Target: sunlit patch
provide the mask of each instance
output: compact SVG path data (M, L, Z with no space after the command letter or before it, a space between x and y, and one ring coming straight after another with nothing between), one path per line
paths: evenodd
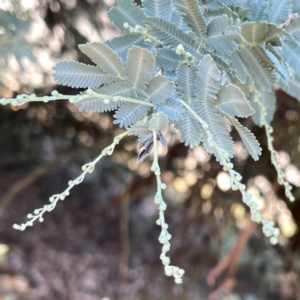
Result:
M195 172L191 171L187 172L186 172L184 176L184 180L188 186L193 186L197 181L198 180L197 175Z
M285 172L286 180L298 187L300 186L300 173L299 169L295 166L294 165L290 165L286 168Z
M234 219L239 220L245 217L245 209L243 205L241 204L236 203L231 206L231 214L236 218Z
M257 205L257 209L261 211L261 210L265 208L265 202L264 198L260 196L260 194L259 189L255 186L250 186L249 188L248 186L247 192L251 194L252 195L252 199Z
M213 188L211 184L207 183L203 185L201 189L200 194L203 199L208 199L212 196L213 190Z
M179 193L183 193L187 192L188 188L188 186L184 180L184 179L180 177L176 177L173 182L173 185L177 192L178 191Z
M249 154L247 150L244 146L242 142L238 141L236 143L235 141L234 148L234 155L238 158L242 160L244 160L248 158L249 156Z
M174 178L174 174L172 172L168 171L164 172L163 171L162 177L162 181L166 183L167 184L171 182L171 180L172 182Z
M284 169L289 165L290 161L290 156L288 155L289 154L283 151L282 151L278 152L278 154L277 161L280 167L280 168Z
M230 176L227 172L223 172L223 171L218 174L216 179L217 185L220 190L225 192L231 189L231 183Z
M298 229L297 225L296 224L293 220L289 219L291 220L285 220L284 222L280 223L279 222L279 226L283 235L288 238L294 236Z

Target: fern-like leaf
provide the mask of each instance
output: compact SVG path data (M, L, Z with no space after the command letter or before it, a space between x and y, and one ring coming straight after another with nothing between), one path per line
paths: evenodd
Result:
M270 65L270 60L267 55L262 53L262 49L258 46L252 47L245 46L240 49L240 54L243 60L247 66L252 78L259 87L265 88L269 91L271 91L273 87L273 84L276 80L275 74L271 64Z
M162 112L166 115L167 115L169 119L174 121L178 120L182 120L186 111L180 102L173 99L174 98L169 98L163 104L155 105L154 108L157 111Z
M281 80L279 82L280 88L288 94L293 97L299 101L300 101L300 77L297 75L296 74L294 78L290 78L288 82L286 83Z
M132 84L135 89L144 90L151 79L154 71L155 65L155 61L153 56L151 52L146 49L141 48L135 46L129 50L128 55L126 70L129 82Z
M241 32L243 36L246 40L249 43L253 45L258 44L265 42L267 36L268 30L268 24L265 22L248 22L241 25Z
M258 98L257 100L261 103L265 110L266 114L265 118L268 125L272 122L276 108L276 96L274 91L268 92L268 91L264 89L260 91L259 92ZM255 124L259 126L262 126L261 121L261 115L259 107L257 103L255 102L250 98L250 102L252 107L254 108L255 112L252 116L252 118Z
M241 51L234 51L231 55L229 60L230 62L230 64L235 70L237 74L237 76L241 83L251 85L252 80L252 76L249 70L249 68L245 61L244 60L240 52Z
M243 42L243 38L240 34L240 26L239 28L240 23L239 18L235 21L224 14L224 15L216 17L208 24L207 38L205 41L206 45L216 51L222 53L230 53L238 49L237 43Z
M113 123L115 124L119 124L119 125L122 129L123 127L127 128L131 125L136 123L146 116L148 112L149 108L149 106L144 105L140 104L124 103L116 112L114 115L115 119Z
M98 113L108 111L115 110L123 103L120 101L110 101L108 104L104 103L104 99L96 98L89 98L91 99L86 99L76 102L75 101L75 105L79 106L79 110L89 112L89 111L100 112ZM134 93L132 86L128 83L124 82L117 82L119 83L114 83L107 85L105 85L98 89L93 89L96 93L104 95L117 96L128 97L132 97Z
M216 108L212 106L203 104L203 105L199 104L197 108L197 113L201 119L205 121L209 127L209 129L213 136L214 141L220 149L226 151L229 157L233 157L233 152L234 144L227 130L226 129L226 125L222 117L218 112ZM221 158L215 148L211 148L206 137L203 143L204 148L209 152L214 154L219 162Z
M138 136L140 140L146 140L146 139L151 137L152 136L152 132L153 131L149 130L149 124L145 123L147 124L136 124L127 129L129 135L133 135Z
M259 143L254 135L249 129L245 127L236 119L229 115L225 114L225 116L235 128L239 134L241 138L244 145L254 160L256 161L258 160L262 150Z
M300 76L300 49L298 45L294 42L290 40L285 40L284 46L282 48L279 52L286 62L287 64L291 66L291 67L298 76Z
M251 20L257 22L264 21L266 16L267 11L270 5L271 4L267 1L255 0L253 2L249 4L251 11Z
M150 119L149 124L149 128L150 130L154 130L157 132L165 130L168 127L169 123L168 117L163 113L161 112L157 112L159 113L154 114L152 118Z
M292 8L291 0L271 0L270 2L270 6L267 11L267 21L274 24L279 25L283 23L287 20Z
M126 75L126 74L122 60L119 57L115 52L106 45L103 43L87 43L89 44L85 44L79 45L80 50L85 54L90 57L93 62L99 66L102 70L111 75L115 76L119 76L123 79Z
M98 67L93 66L73 61L62 60L57 63L53 68L55 72L53 75L54 80L55 80L60 84L68 86L74 88L95 88L99 87L104 84L109 83L117 79L106 74Z
M255 112L251 106L250 105L243 92L237 87L231 84L230 85L222 86L220 90L218 98L219 104L219 108L221 112L228 114L232 116L240 117L244 118L249 116L253 114Z
M189 104L191 100L195 99L195 94L196 90L195 83L194 83L196 75L197 67L192 65L188 65L187 63L183 62L179 64L176 74L177 76L177 90L178 96Z
M200 8L198 4L198 0L178 0L178 1L180 5L176 6L179 12L183 13L183 19L189 26L196 35L198 39L205 37L206 37L207 31L207 26Z
M162 18L166 20L171 20L172 14L172 1L170 0L142 0L143 8L143 9L147 16L152 17L157 17Z
M152 103L156 104L160 104L164 102L169 98L175 93L175 86L174 82L169 81L166 77L162 76L158 76L153 78L152 79L147 87L145 91L148 96L148 98Z
M172 13L171 23L175 25L176 27L180 29L185 33L189 33L191 30L189 26L185 23L179 11L175 10Z
M204 136L204 131L202 127L198 121L188 112L186 112L183 117L183 120L174 122L175 126L179 131L179 133L181 137L180 141L186 146L193 148L199 145L202 140L203 142Z
M118 0L117 4L116 6L111 8L107 13L107 15L109 19L113 24L113 25L121 31L125 31L124 27L124 23L128 23L131 27L134 27L138 25L143 26L145 21L148 19L142 9L135 4L132 0Z
M163 68L164 72L165 71L173 72L178 66L178 65L183 59L182 55L178 55L175 51L167 48L162 48L160 49L159 49L155 58L156 62L156 66L159 68Z
M197 46L194 39L171 23L161 18L152 18L149 22L149 33L155 36L159 40L163 42L164 46L169 46L173 49L177 47L180 43L184 46L185 50L190 52L195 53Z
M196 75L195 82L197 101L210 105L214 105L216 101L218 92L220 88L220 72L217 68L213 60L210 55L206 55L200 63L197 70Z

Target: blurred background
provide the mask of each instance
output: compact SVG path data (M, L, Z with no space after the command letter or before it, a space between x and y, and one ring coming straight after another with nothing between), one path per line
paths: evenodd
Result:
M152 157L137 166L136 161L138 146L135 137L127 137L117 146L113 156L101 160L94 173L87 176L83 183L73 189L65 201L59 203L54 211L45 215L45 220L22 232L12 230L12 224L25 222L27 214L47 203L50 196L63 191L69 181L80 174L82 165L93 160L121 129L112 124L112 113L79 113L78 108L67 102L34 103L20 108L0 106L0 300L147 300L158 299L199 300L238 299L253 300L300 299L300 172L299 103L278 89L277 111L273 122L275 147L279 152L279 163L285 172L287 180L293 184L296 201L292 204L285 198L283 188L277 184L275 169L271 164L264 130L255 126L250 118L243 123L256 135L264 151L258 163L251 160L235 132L232 133L236 141L234 163L264 216L275 220L281 231L278 245L272 246L262 233L260 225L253 224L249 219L248 209L242 203L240 193L231 191L229 178L216 161L200 147L190 150L180 143L178 135L172 126L165 134L169 147L168 151L160 149L160 162L163 180L168 186L164 194L168 207L166 215L172 236L170 253L172 263L186 270L183 285L177 285L165 275L159 258L161 246L158 241L159 228L155 223L159 212L153 200L156 189L156 180L150 170ZM89 59L79 52L77 45L86 42L103 41L119 34L109 22L105 12L116 3L112 0L23 0L0 0L0 97L13 97L21 93L47 95L54 89L66 94L77 94L80 90L59 86L51 79L52 67L60 59L73 59L90 64Z

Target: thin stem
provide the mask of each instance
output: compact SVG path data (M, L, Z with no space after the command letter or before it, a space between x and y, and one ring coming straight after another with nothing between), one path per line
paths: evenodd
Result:
M13 106L21 106L26 103L35 102L47 102L57 100L69 100L72 104L85 99L96 98L103 99L109 101L119 101L133 103L153 107L152 103L132 98L123 97L119 96L113 96L101 94L97 93L90 89L88 89L86 94L80 95L65 95L61 94L56 91L52 91L51 96L38 97L34 94L28 95L23 94L18 96L15 98L4 98L0 99L0 104L7 105L5 104L10 104Z
M170 249L170 244L169 240L171 239L171 235L168 231L168 225L165 221L164 211L166 210L167 206L163 199L162 194L162 189L166 189L166 185L162 182L161 177L161 173L160 168L158 163L157 140L157 134L156 130L153 130L153 146L154 156L153 163L151 169L156 176L157 184L157 190L155 198L155 202L158 206L159 210L159 217L157 221L156 220L157 225L161 226L161 233L159 237L159 242L163 245L161 254L160 258L164 266L166 276L173 276L175 280L175 283L180 284L182 283L182 277L184 273L184 270L176 266L170 265L170 258L166 254Z
M34 221L38 219L41 223L44 219L43 218L44 213L52 211L56 205L59 200L64 200L68 196L71 189L76 185L80 184L84 180L86 173L93 173L96 164L100 161L102 157L112 155L115 147L119 143L121 139L128 135L127 131L115 137L113 143L104 149L102 151L100 155L93 161L82 166L82 170L83 170L82 174L75 179L68 182L68 187L62 193L54 195L49 198L50 204L44 205L44 207L34 210L34 214L30 214L27 216L30 220L20 225L16 224L13 225L13 228L21 231L25 230L27 226L32 226Z

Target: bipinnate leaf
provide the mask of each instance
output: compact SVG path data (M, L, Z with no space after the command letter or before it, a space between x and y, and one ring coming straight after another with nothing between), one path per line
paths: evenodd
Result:
M168 98L164 103L157 105L153 106L156 111L162 112L166 115L167 115L169 119L174 121L178 120L182 120L186 111L182 105L179 101L172 99L174 98Z
M242 43L243 39L240 33L240 22L238 18L235 22L232 18L228 18L226 14L221 15L223 16L218 16L212 19L208 25L207 34L207 38L205 41L206 45L212 49L218 51L216 52L224 53L228 54L238 49L237 43Z
M115 120L112 122L115 124L119 124L119 125L122 129L123 127L127 128L131 125L136 123L146 116L148 112L149 108L149 106L144 105L140 104L124 103L116 112L114 115Z
M147 123L143 124L136 124L132 126L127 129L129 135L134 135L139 137L139 139L145 139L152 136L152 132L149 128L149 124Z
M290 40L286 40L281 50L279 50L279 52L284 59L285 59L286 63L290 65L290 66L299 77L300 75L300 47L294 41Z
M88 43L79 45L80 50L89 57L90 57L92 61L96 64L105 72L111 75L116 76L123 78L127 75L126 74L123 63L117 54L104 43Z
M271 91L276 80L276 77L274 72L273 65L270 60L265 53L263 53L264 50L258 46L253 47L245 46L246 47L241 47L240 51L240 55L243 61L247 66L252 78L255 82L260 88L265 88L269 91Z
M132 0L118 0L116 6L111 8L107 13L107 15L109 19L113 24L113 25L121 31L125 31L124 25L125 23L129 24L133 28L138 25L143 26L145 21L147 20L147 17L141 8L135 4Z
M195 98L196 87L195 86L195 80L197 68L197 66L183 62L181 63L180 63L176 71L177 79L176 83L177 85L176 90L177 88L177 93L180 98L188 103Z
M152 17L159 17L169 21L170 19L171 21L172 13L172 1L170 0L142 0L143 8L143 9L147 16Z
M286 83L281 80L279 82L280 88L288 94L293 97L299 101L300 101L300 77L297 75L296 74L294 78L290 78Z
M206 104L213 105L215 104L220 86L220 71L219 71L210 55L206 55L200 63L196 73L195 84L197 100L198 101Z
M133 85L134 88L140 90L144 90L151 79L154 71L155 66L155 62L154 58L152 54L149 50L141 48L142 47L133 46L128 52L128 56L126 70L129 82Z
M194 116L187 111L183 116L183 119L179 121L174 122L175 126L179 131L180 137L180 141L186 146L190 146L188 147L193 148L199 145L201 141L203 141L205 133L201 125L194 117Z
M218 112L216 108L212 106L203 104L197 107L197 113L200 117L200 118L206 122L213 137L214 141L220 149L226 151L229 157L233 157L234 144L227 130L227 127L222 117ZM217 161L220 161L221 157L220 157L218 152L215 148L211 148L208 141L207 136L203 143L204 148L210 153L213 153L216 157Z
M253 133L247 128L242 125L241 125L239 121L233 117L227 114L225 114L225 116L235 128L239 134L241 138L244 145L254 160L256 161L258 160L260 155L261 155L262 150L259 143Z
M156 62L156 66L159 68L163 68L164 71L168 71L172 72L177 68L179 63L183 61L183 56L181 55L175 54L177 53L173 50L166 48L162 48L160 49L159 49L155 58Z
M253 45L258 44L265 42L267 36L268 30L268 24L265 22L248 22L241 25L241 32L243 36L246 40L249 43Z
M273 1L268 1L270 2L270 6L267 11L266 19L268 23L272 23L278 25L282 24L283 23L287 20L290 13L291 13L292 5L291 0L271 0Z
M169 81L166 77L158 75L157 77L152 78L152 79L149 83L149 84L145 90L145 92L148 96L148 98L152 103L156 104L160 104L164 102L169 98L175 93L175 86L174 82Z
M267 10L268 9L270 4L269 1L254 0L253 2L249 2L249 4L251 11L251 20L254 21L258 22L259 21L264 21L266 16Z
M219 108L221 112L228 114L232 116L240 117L244 118L249 116L253 114L255 112L246 98L244 94L238 87L231 84L220 87L218 98L219 104Z
M179 5L177 5L177 10L183 13L183 19L185 23L187 23L192 30L195 34L198 39L205 37L206 37L207 31L207 26L199 4L198 0L178 0Z
M140 42L144 40L143 39L140 35L136 34L125 34L122 36L118 36L104 42L107 46L113 50L122 60L124 64L126 63L127 59L128 50L134 45L136 45Z
M102 112L116 110L123 103L120 101L111 101L105 104L104 99L98 98L90 98L88 99L84 99L75 103L75 105L79 106L79 111L83 111L88 112L92 111L95 112ZM108 85L105 85L99 88L94 90L96 93L104 95L116 96L129 97L133 97L134 91L132 87L129 83L125 82L115 82Z
M52 69L56 72L51 76L60 84L65 85L74 88L95 88L99 87L104 84L110 83L117 79L113 77L106 74L98 67L93 66L73 61L62 60L57 63Z
M162 42L164 46L168 46L172 49L177 49L178 45L182 44L185 50L191 53L195 53L198 47L195 40L189 35L185 33L175 25L161 18L152 18L148 21L149 27L148 32L153 35Z
M156 132L165 130L168 127L169 123L168 117L163 113L161 112L157 112L159 113L154 114L152 118L150 120L149 125L149 129L152 130L156 131Z

